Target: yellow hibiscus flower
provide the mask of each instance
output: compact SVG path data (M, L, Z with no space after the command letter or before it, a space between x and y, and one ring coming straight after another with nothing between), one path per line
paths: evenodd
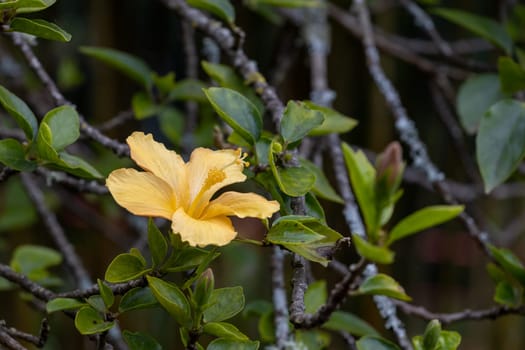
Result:
M213 195L222 188L228 185L244 181L246 177L242 172L245 164L240 150L212 150L204 148L198 148L193 151L187 164L176 152L165 149L164 145L155 141L151 134L135 132L127 138L132 158L145 172L127 168L115 170L107 177L106 185L117 203L135 215L167 218L172 221L172 231L180 234L183 241L188 241L191 246L205 246L211 244L221 246L230 242L237 234L228 216L267 218L280 209L277 201L270 201L259 195L253 193L225 192L212 200Z

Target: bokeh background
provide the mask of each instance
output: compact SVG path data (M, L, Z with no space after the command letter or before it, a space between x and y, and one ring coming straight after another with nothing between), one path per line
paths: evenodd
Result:
M157 0L58 0L55 5L43 13L44 17L59 24L74 36L70 43L53 43L39 40L35 50L66 95L94 125L99 125L120 113L130 111L131 96L140 88L118 72L79 53L78 48L84 45L111 47L140 57L161 75L174 71L178 79L186 78L180 19ZM458 222L451 222L405 240L395 246L397 262L383 270L393 275L417 303L437 313L491 307L494 287L485 271L487 261ZM45 189L49 202L93 277L102 279L106 267L113 257L134 245L144 250L145 220L130 217L108 197L80 194L55 186ZM347 142L373 152L379 152L396 137L391 114L369 76L360 41L331 20L332 40L328 71L329 86L338 94L333 104L337 110L360 121L358 127L342 138ZM282 64L279 53L285 51L292 64L277 86L281 99L309 99L309 71L307 55L298 30L291 23L274 24L244 6L241 1L232 1L236 4L237 23L246 33L245 48L249 56L256 60L262 73L271 79ZM432 102L428 76L417 69L388 55L382 55L383 66L397 88L410 115L414 120L434 162L452 179L463 182L467 177L447 131ZM15 176L5 183L0 183L0 261L8 263L14 249L21 244L53 245L17 180ZM235 243L221 249L222 255L213 265L217 287L243 285L248 302L271 297L269 250ZM507 316L497 320L462 322L449 327L462 333L464 350L525 349L524 318L516 316ZM21 96L41 115L51 108L51 101L7 40L0 38L0 82ZM482 198L469 208L495 241L508 245L523 259L523 229L509 239L502 237L505 227L523 211L523 200L493 200ZM121 328L144 331L155 337L168 348L177 349L178 329L166 313L152 310L135 312L121 318ZM0 316L10 324L28 332L37 332L41 316L15 291L0 292ZM374 15L374 23L386 31L411 38L426 38L410 16L393 1L370 1L385 8ZM45 349L95 348L93 343L78 335L71 320L61 314L51 317L52 333ZM392 222L426 205L442 203L436 194L412 183L404 183L405 194L397 206ZM141 129L155 133L157 138L169 143L161 134L155 118L141 121L131 119L107 133L121 141L134 130ZM82 150L105 175L112 169L132 164L94 146ZM344 308L358 314L380 330L384 329L383 322L369 298L352 298ZM499 1L457 1L440 1L443 6L459 8L497 18ZM329 224L343 234L349 234L340 206L324 202ZM470 37L467 32L436 18L437 27L447 41ZM426 323L414 317L402 315L411 336L422 333ZM257 339L257 320L238 317L239 326ZM313 274L334 284L338 277L330 271L314 266ZM260 228L255 222L241 222L238 229L245 234L256 234ZM473 57L495 65L495 52L483 52ZM209 145L213 142L212 127L203 128L201 140ZM64 276L63 289L72 288L64 270L57 269ZM331 349L343 348L336 334ZM201 34L196 36L199 53L203 48ZM350 263L354 257L350 254L339 258ZM467 139L471 153L473 149L473 139ZM334 1L346 9L348 2ZM206 81L208 77L200 70L200 77ZM327 166L328 177L334 176Z

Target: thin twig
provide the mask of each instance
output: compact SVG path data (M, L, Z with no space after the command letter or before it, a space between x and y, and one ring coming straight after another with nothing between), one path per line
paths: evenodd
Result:
M39 348L43 346L46 342L49 329L49 327L46 317L42 321L41 326L40 333L38 337L34 335L21 331L13 327L8 327L4 320L0 320L0 330L5 332L11 336L11 337L20 339L33 344Z
M289 340L290 336L288 306L284 276L284 253L280 247L277 246L273 247L273 252L271 261L272 291L272 298L274 310L275 339L276 345L278 349L284 349Z
M30 280L25 275L18 273L6 265L0 263L0 276L17 285L34 296L41 300L47 301L56 297L55 293L49 290Z
M398 92L386 76L381 67L379 55L375 43L369 16L368 10L363 0L356 0L354 3L359 15L359 19L363 30L363 43L367 60L367 65L371 75L380 91L383 95L394 116L396 128L402 141L408 146L414 166L419 168L423 171L430 182L434 185L445 201L450 204L458 203L451 193L447 185L443 180L445 179L444 174L433 164L428 155L425 145L420 139L416 128L413 121L409 118L405 109L401 102ZM460 216L470 235L484 252L487 256L491 256L488 246L488 236L485 232L481 231L471 216L464 211Z
M62 184L66 186L79 192L83 192L103 195L109 193L107 187L101 184L94 180L88 180L76 178L65 173L56 171L52 171L44 168L37 168L36 173L40 175L45 178L47 184L52 185L53 183L57 183Z
M64 260L74 277L76 285L82 288L86 287L90 285L90 279L88 273L76 252L74 246L69 242L61 225L60 225L56 216L47 206L45 202L43 193L30 174L22 173L21 178L28 195L33 202L38 212L49 232L58 249L62 253Z
M525 315L525 306L514 307L502 306L496 306L491 308L479 310L471 310L469 309L458 312L450 313L435 313L428 310L422 306L416 306L409 303L397 300L395 303L401 310L407 314L417 316L426 320L438 319L442 324L450 324L455 322L471 320L493 320L508 315Z
M24 347L17 341L7 333L7 332L0 328L0 344L1 344L12 350L28 350Z
M64 97L53 80L42 65L39 59L34 53L31 47L20 33L14 32L9 34L14 44L19 48L30 67L43 84L57 106L66 105L75 105ZM129 156L129 148L128 146L110 138L103 134L97 129L90 125L83 116L79 114L80 122L80 129L85 135L98 142L102 145L112 150L116 154L120 156Z

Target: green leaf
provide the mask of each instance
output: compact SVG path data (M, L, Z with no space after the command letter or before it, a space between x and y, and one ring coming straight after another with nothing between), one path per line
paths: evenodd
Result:
M57 298L50 300L46 305L46 312L48 313L52 313L57 311L68 310L78 309L79 308L88 305L84 302L80 301L76 299L68 298Z
M151 254L152 258L153 268L160 266L166 257L168 250L168 245L165 238L158 228L155 225L151 217L148 222L148 244Z
M187 247L183 249L173 252L171 256L163 266L163 270L170 272L177 272L189 270L201 265L207 261L211 261L216 258L220 255L220 253L214 252L210 252L204 249L192 247Z
M115 300L115 297L110 287L105 284L102 280L98 279L97 278L97 283L99 287L100 295L101 296L106 307L106 308L110 308L113 304Z
M324 305L327 299L327 295L326 280L319 280L309 284L304 296L305 312L310 314L314 314L322 305Z
M100 333L104 332L110 329L114 326L114 322L109 322L105 321L100 313L96 310L89 306L85 306L80 309L77 313L75 317L75 326L81 334L86 335Z
M434 9L432 13L436 14L458 25L463 27L476 34L484 38L503 49L509 56L512 52L512 40L501 24L489 18L480 16L467 12L451 9L439 8L441 9Z
M28 13L41 11L53 5L56 1L57 0L18 0L17 7L17 14L22 13Z
M153 101L151 99L149 95L143 91L139 91L133 95L132 100L132 105L133 113L136 119L141 120L146 118L151 117L158 113L162 110L162 106L158 105Z
M334 311L331 315L328 321L323 324L322 328L328 329L334 331L344 331L356 336L360 336L372 335L379 336L379 333L368 323L357 316L353 314L347 312L341 311Z
M356 341L356 346L358 350L400 350L398 346L391 342L387 340L377 336L365 336Z
M362 151L354 152L349 145L343 142L342 147L344 157L349 174L350 180L362 213L369 234L374 235L380 219L375 206L375 186L376 170L368 160Z
M12 169L20 171L33 171L36 167L36 163L32 161L26 159L26 150L22 144L16 139L6 139L0 140L0 162L6 166Z
M410 301L411 299L407 294L406 296L404 289L391 277L387 275L381 273L376 275L368 277L361 285L357 291L358 294L373 295L383 295L397 299L406 301Z
M33 140L36 135L38 127L37 119L31 110L24 101L19 98L8 90L2 86L0 86L0 103L7 112L16 120L17 124L21 127L25 134L28 140Z
M244 83L240 76L236 73L234 69L226 65L210 63L203 60L202 65L203 70L215 81L222 87L223 87L235 90L247 98L254 104L261 115L264 115L264 106L260 98L255 93L253 89Z
M108 310L105 303L103 299L100 295L93 295L84 300L94 309L101 313L102 314L106 313Z
M42 122L48 125L51 132L51 146L57 151L62 151L67 146L75 142L80 136L79 128L80 126L78 113L76 111L74 107L66 105L60 107L54 108L45 115Z
M249 338L244 334L236 327L230 323L220 322L214 322L205 324L203 328L203 332L220 338L235 340L242 341L249 341Z
M152 71L148 65L145 62L138 58L129 54L109 48L95 47L89 47L85 46L80 48L80 52L103 62L120 71L127 76L147 88L148 89L153 85Z
M459 333L452 331L441 331L436 346L433 350L456 350L459 346L461 342L461 337ZM412 339L415 350L426 350L429 348L424 347L423 342L423 336L416 336Z
M317 105L310 101L305 101L303 102L309 109L321 112L324 116L324 120L321 125L316 127L310 131L309 135L314 136L321 136L326 135L332 133L338 133L340 134L345 133L353 129L357 125L357 121L342 114L334 110L334 109L318 105ZM309 1L312 2L317 0Z
M214 87L203 90L212 106L220 117L227 123L247 141L253 145L260 137L262 126L262 118L257 108L249 100L239 93L233 90L226 88L221 88Z
M312 129L322 124L325 118L323 113L309 108L304 103L297 101L289 101L283 113L282 119L280 123L280 133L286 143L292 143L300 140L306 136Z
M220 18L229 23L233 23L235 20L235 11L232 5L229 0L187 0L187 3L191 6L199 8L208 11L213 14Z
M336 203L343 204L344 202L342 198L338 195L329 182L324 173L321 169L311 162L305 159L300 159L300 164L311 172L315 175L315 182L312 191L315 195L322 198Z
M500 79L498 75L486 73L472 76L468 79L460 86L457 97L457 111L461 123L463 127L469 134L473 134L477 132L481 119L490 106L507 96L501 91Z
M515 286L510 283L506 281L502 281L497 284L494 296L494 301L499 304L511 307L515 307L521 305L522 301L523 292L523 288L519 286Z
M498 248L490 245L489 248L491 253L493 257L505 271L509 273L513 277L523 286L525 286L525 269L522 263L510 250L503 248Z
M255 350L259 349L259 341L242 341L220 338L218 338L210 343L206 349L207 350Z
M169 93L168 100L189 100L199 102L206 102L207 100L205 95L203 91L207 86L202 82L198 80L192 79L186 79L177 82L175 86Z
M105 273L105 280L112 283L116 283L123 282L137 278L143 275L149 271L140 259L133 255L128 253L117 255L109 265Z
M157 305L158 303L150 288L148 287L141 287L137 288L134 288L125 293L121 299L119 305L118 309L120 313L122 313L133 310L149 308Z
M148 283L150 288L158 302L163 306L182 327L190 328L192 324L191 308L189 302L183 292L174 284L152 276L147 276Z
M206 323L215 322L219 322L231 318L237 314L244 308L245 300L242 287L238 286L236 287L232 287L216 289L213 291L209 302L211 306L204 311L204 320Z
M434 319L435 320L430 321L425 330L423 336L423 348L431 350L435 349L438 344L440 335L442 330L440 322L438 320Z
M521 162L525 153L525 139L523 136L525 133L525 108L520 102L513 100L503 100L492 106L482 118L476 140L476 150L477 160L485 186L485 192L487 193L507 179Z
M525 89L525 69L509 57L500 57L498 61L498 68L500 81L502 89L505 93L509 94L513 94L520 91Z
M310 243L318 241L324 238L324 236L310 229L299 221L287 220L282 220L273 224L266 237L267 241L274 244L289 245L298 245Z
M426 207L406 217L393 227L390 233L386 244L389 245L396 241L421 231L430 227L432 227L450 220L457 216L464 210L464 206L460 205L438 205L436 206L432 206Z
M15 17L10 24L10 30L24 33L36 36L43 39L52 40L63 42L69 42L71 39L71 34L70 34L56 24L46 21L42 19L31 19L19 17Z
M131 332L127 330L123 330L123 337L130 350L162 350L162 346L152 337L143 333L137 332Z
M76 156L70 154L64 151L57 154L60 160L60 161L55 162L54 166L50 166L77 176L85 178L95 179L104 177L98 172L98 170L82 159Z
M27 276L32 279L33 274L37 274L41 271L53 266L59 265L62 261L62 257L61 254L54 250L46 247L33 245L21 245L16 248L10 261L10 265L15 271Z
M359 255L371 261L381 264L391 264L394 260L394 253L387 248L374 245L362 238L357 234L352 234L353 242Z

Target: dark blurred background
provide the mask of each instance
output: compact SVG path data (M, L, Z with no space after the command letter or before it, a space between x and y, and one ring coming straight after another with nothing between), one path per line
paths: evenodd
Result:
M105 0L58 0L56 4L42 14L45 19L55 22L71 33L74 39L68 44L39 40L35 50L66 95L92 124L97 125L130 108L131 97L140 87L118 72L79 53L78 48L84 45L111 47L140 57L161 75L174 70L178 80L186 77L184 52L181 40L181 24L177 16L158 1L146 0L111 1ZM487 261L458 222L451 222L395 244L396 262L383 270L395 276L415 302L437 312L448 312L491 307L494 287L485 271ZM332 43L328 70L330 87L338 94L333 106L339 111L358 120L358 127L343 137L346 142L378 153L396 137L391 114L368 74L360 42L332 20L331 25ZM54 186L47 192L49 200L93 278L102 278L106 267L113 257L135 244L144 244L144 237L137 235L137 227L145 227L145 220L131 219L107 196L81 195ZM281 63L275 59L282 48L289 51L293 64L277 88L281 99L309 99L309 72L307 55L298 30L288 23L273 24L236 1L236 24L246 32L246 52L257 61L262 74L271 78ZM383 67L397 88L410 116L414 119L434 161L451 179L462 181L467 177L445 127L432 106L428 76L417 69L388 55L382 55ZM270 301L271 289L268 250L235 243L222 249L223 255L213 264L217 287L243 285L248 302L262 298ZM0 260L7 263L16 246L29 243L53 246L15 179L0 184ZM508 315L495 321L460 322L449 327L463 335L461 350L511 349L525 349L524 318ZM7 54L0 58L0 83L16 90L41 116L51 102L8 41L1 38L0 50ZM134 312L121 318L121 328L144 331L158 339L168 349L178 349L178 329L167 314L154 310ZM521 200L488 201L483 198L472 207L473 213L494 235L493 239L499 242L498 232L523 210ZM15 291L0 292L0 315L11 325L32 333L37 331L41 317ZM53 315L51 319L52 333L46 349L94 348L94 344L79 336L71 320L63 315ZM374 23L389 32L412 38L426 38L410 16L398 5L374 15ZM424 206L443 202L436 194L416 185L408 183L403 185L405 193L397 206L391 223ZM369 298L352 298L345 308L356 313L382 331L383 322ZM458 8L497 18L498 1L441 1L442 6ZM142 121L131 120L107 134L122 141L131 131L139 129L157 132L159 128L154 119ZM130 163L94 147L89 150L95 164L103 173ZM349 234L340 206L324 202L329 225L345 235ZM469 37L467 32L436 18L436 23L445 40ZM426 322L402 315L411 336L423 333ZM247 321L238 316L239 326L257 340L257 319ZM314 274L335 284L338 275L314 265ZM510 243L514 252L523 258L522 229ZM494 53L483 53L475 56L493 65L496 61ZM333 335L332 349L343 348L337 335ZM202 34L196 35L198 50L202 49ZM245 223L246 235L256 227ZM63 289L72 288L66 276ZM349 7L347 2L337 1L338 6ZM351 262L352 257L341 256L342 260ZM473 151L473 139L466 140ZM206 80L205 74L200 70L200 77ZM209 129L209 143L213 139Z

